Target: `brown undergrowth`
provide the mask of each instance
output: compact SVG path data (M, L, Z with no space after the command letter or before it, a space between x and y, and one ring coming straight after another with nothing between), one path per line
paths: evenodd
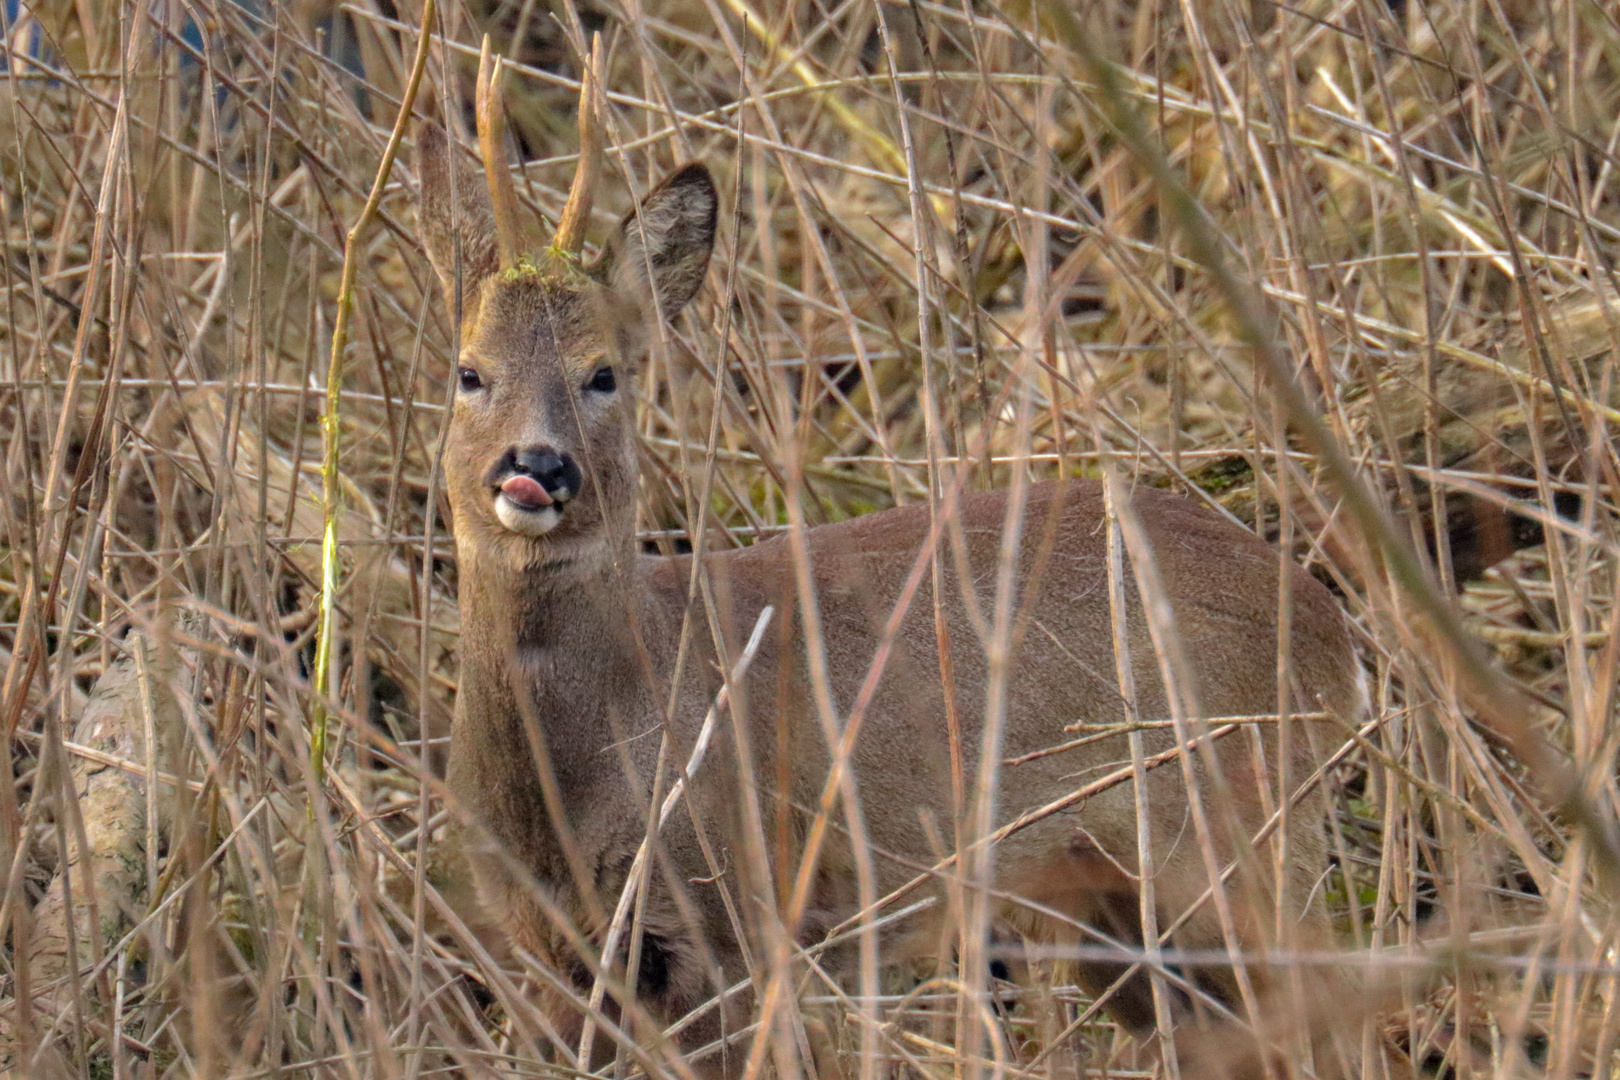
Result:
M1620 328L1620 21L1600 2L1095 2L1069 18L1043 2L473 1L442 6L416 111L467 134L480 35L512 61L506 85L519 200L550 221L572 174L582 35L605 32L609 161L589 240L681 161L707 161L724 193L720 244L706 288L638 379L645 546L740 545L787 528L791 473L811 524L922 500L956 478L987 488L1014 476L1101 475L1183 491L1287 546L1343 598L1368 672L1373 712L1330 756L1332 859L1318 877L1335 915L1337 940L1257 956L1297 990L1269 1002L1276 1068L1300 1075L1609 1076L1620 1048L1615 931L1616 454ZM446 827L441 776L456 677L455 558L436 465L452 371L450 321L417 240L407 154L362 241L338 419L337 677L324 704L311 689L323 569L321 429L344 242L375 176L418 41L419 4L40 0L7 7L0 106L5 312L0 324L0 712L10 763L0 774L0 1066L31 1076L551 1074L529 974L481 926ZM889 975L877 1040L860 1038L861 1003L806 962L796 1027L771 1067L850 1075L1166 1075L1158 1049L1125 1039L1066 978L1064 956L1019 955L1037 977L1022 987L964 988L949 964ZM313 716L330 718L320 782L309 760ZM1481 695L1468 649L1488 657L1498 694ZM1212 1076L1228 1047L1211 1047L1180 1072ZM1358 992L1320 990L1326 970L1357 981Z

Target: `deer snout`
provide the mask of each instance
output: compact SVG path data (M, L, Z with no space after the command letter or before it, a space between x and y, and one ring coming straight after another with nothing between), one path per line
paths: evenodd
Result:
M543 489L546 502L565 503L578 493L582 474L570 454L559 452L546 444L524 448L515 452L516 474L513 479L529 478Z
M542 535L558 525L564 505L578 493L582 475L571 455L544 444L509 449L497 464L490 478L495 491L496 516L506 528L531 537Z

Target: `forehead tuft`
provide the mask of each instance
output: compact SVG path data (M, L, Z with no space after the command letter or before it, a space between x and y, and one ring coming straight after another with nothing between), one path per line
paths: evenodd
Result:
M466 327L468 340L476 341L476 350L491 360L501 353L528 357L552 356L566 363L583 362L601 351L605 322L604 288L574 267L540 264L524 259L513 266L498 272L484 282L476 316L476 327Z

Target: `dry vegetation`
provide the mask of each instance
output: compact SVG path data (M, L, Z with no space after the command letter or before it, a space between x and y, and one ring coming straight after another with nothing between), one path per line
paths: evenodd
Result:
M1034 1L468 0L443 4L415 113L467 125L480 34L514 61L507 92L523 200L551 215L572 172L580 33L606 31L612 148L591 239L677 162L705 159L725 192L720 248L705 291L639 379L646 542L674 549L699 522L714 545L926 498L942 484L1104 471L1200 497L1288 545L1344 598L1372 681L1375 712L1320 780L1334 791L1334 862L1321 876L1362 993L1293 1000L1288 1025L1334 1027L1353 1071L1366 1076L1611 1076L1617 1063L1614 783L1616 456L1620 154L1620 20L1598 0L1088 2L1078 18ZM312 682L322 579L322 421L345 238L376 176L418 40L419 4L312 0L27 0L8 5L0 99L5 310L0 327L0 717L11 766L0 770L0 1066L33 1076L541 1074L536 1016L521 966L481 942L437 783L456 675L455 558L435 469L452 369L449 318L415 237L409 152L360 242L353 324L340 382L336 677L323 707ZM1001 990L981 1049L998 1074L1163 1075L1167 1068L1081 1001L1057 957L1030 991ZM804 1016L825 1018L851 1075L976 1076L984 1063L958 1053L957 983L890 981L874 1060L859 1061L858 1002L806 974ZM311 766L311 720L327 716L323 769ZM1458 629L1499 674L1481 675Z

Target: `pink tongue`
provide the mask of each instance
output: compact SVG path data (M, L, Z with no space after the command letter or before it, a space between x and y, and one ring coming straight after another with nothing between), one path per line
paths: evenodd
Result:
M520 506L529 509L544 507L550 505L553 501L541 484L531 477L520 475L515 475L502 482L501 491L506 497Z

